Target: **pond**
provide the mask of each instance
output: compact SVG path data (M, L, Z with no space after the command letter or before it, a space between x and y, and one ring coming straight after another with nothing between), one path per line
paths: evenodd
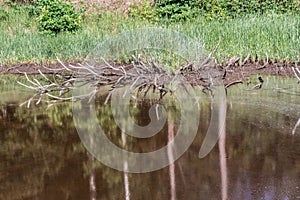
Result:
M58 103L52 106L43 105L27 107L19 105L30 97L31 93L22 87L14 83L23 77L9 76L0 76L0 83L0 160L0 199L143 199L192 199L300 199L300 127L296 126L300 116L300 86L295 79L285 79L269 76L263 76L265 82L261 90L247 90L257 83L256 75L247 83L229 87L227 93L227 110L225 135L221 137L210 153L202 159L198 158L199 151L210 123L211 112L209 98L205 97L199 99L201 109L198 132L192 144L182 156L175 163L156 171L145 173L126 173L110 168L98 161L86 150L81 141L74 124L71 103ZM125 149L135 152L146 152L153 151L166 145L170 139L170 134L176 133L180 116L176 108L172 106L167 112L170 117L160 132L155 137L138 139L127 135ZM104 129L108 138L118 146L122 146L122 135L112 118L112 114L108 107L102 106L107 96L99 94L96 100L98 122ZM136 104L132 109L131 113L138 124L146 126L149 122L148 111L153 102L147 101Z

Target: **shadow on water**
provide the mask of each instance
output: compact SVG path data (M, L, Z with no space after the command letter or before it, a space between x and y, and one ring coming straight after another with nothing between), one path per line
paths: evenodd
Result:
M296 84L294 79L280 79L267 76L262 90L245 90L255 84L256 76L250 83L228 88L228 101L225 134L219 139L218 143L208 155L202 159L197 158L199 151L210 122L210 101L205 97L199 99L201 108L199 129L196 139L179 160L165 168L151 173L137 174L124 173L109 168L94 159L85 149L81 143L73 123L72 107L70 103L57 104L47 109L45 105L29 108L18 105L29 96L24 89L11 85L13 78L1 78L0 87L0 160L0 199L173 199L295 199L300 199L300 127L294 128L300 116L300 87ZM148 152L165 146L176 134L180 118L180 112L171 106L167 111L167 122L160 133L151 138L139 139L127 136L118 129L112 118L112 113L108 106L102 106L106 96L99 96L96 102L98 121L105 131L109 139L119 146L134 152ZM146 101L132 107L131 113L135 118L138 124L145 125L149 124L148 110L153 103ZM168 158L172 158L172 151L168 151Z

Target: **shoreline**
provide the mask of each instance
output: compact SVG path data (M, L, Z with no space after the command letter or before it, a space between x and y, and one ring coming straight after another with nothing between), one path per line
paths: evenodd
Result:
M300 66L300 62L270 61L266 62L262 61L255 61L250 59L239 62L238 57L234 57L229 60L222 63L218 63L215 65L219 73L222 77L225 86L230 86L233 84L243 83L243 82L248 80L251 75L270 75L284 77L296 77L292 69L294 67ZM29 63L21 63L14 65L4 65L0 66L0 75L24 75L24 73L31 75L37 75L40 71L45 74L51 74L58 73L62 74L71 73L64 69L60 63L43 64ZM183 70L182 75L193 85L197 85L201 84L201 80L199 78L200 73L196 71L190 70ZM68 62L67 65L75 65L80 62ZM128 64L124 64L124 66L128 66Z

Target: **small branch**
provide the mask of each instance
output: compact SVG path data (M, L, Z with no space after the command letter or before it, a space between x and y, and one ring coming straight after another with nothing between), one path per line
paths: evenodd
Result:
M242 66L244 66L250 57L251 55L249 53L243 61L241 65Z
M57 58L58 61L64 68L65 69L68 71L73 72L73 70L72 70L67 67Z
M299 118L292 131L293 136L294 135L298 126L300 125L300 118Z
M241 80L236 80L238 81L234 81L226 85L225 84L225 89L226 89L234 85L239 84L244 82Z
M298 84L300 82L300 78L297 73L298 72L300 76L300 72L298 68L294 67L292 67L292 70L296 78L298 79ZM297 72L296 73L296 71L297 71Z
M212 55L213 55L218 48L220 44L220 39L218 43L216 46L209 54L206 59L202 62L200 66L203 66L208 64Z
M72 100L75 98L73 97L64 98L49 94L50 93L46 93L46 95L54 99L59 100L67 101Z
M106 105L112 94L112 92L110 91L107 96L105 100L104 105Z
M224 68L227 69L232 65L239 61L240 59L240 57L234 57L230 59L226 67Z
M29 89L35 90L37 89L31 86L26 85L18 81L17 82L17 83Z

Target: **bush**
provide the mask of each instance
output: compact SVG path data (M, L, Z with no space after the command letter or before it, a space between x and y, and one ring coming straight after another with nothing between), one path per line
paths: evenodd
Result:
M151 22L156 22L158 21L158 17L155 9L152 3L146 0L141 1L143 2L137 3L132 4L129 8L129 15L132 17L144 20L147 20Z
M160 1L156 1L155 5L157 14L160 18L161 19L166 20L171 22L191 19L195 17L199 14L199 11L198 0L158 0Z
M164 21L166 20L171 22L178 21L190 20L197 17L202 16L209 20L216 19L221 20L233 18L249 14L257 14L276 13L280 14L285 13L299 13L300 9L300 0L156 0L154 5L146 1L140 4L135 4L130 11L131 16L150 20L151 21L159 19Z
M203 0L199 2L199 6L202 12L201 13L208 19L224 19L233 18L244 15L251 14L257 14L276 13L280 14L287 13L299 13L300 3L298 0L229 0L213 0L209 1L207 0Z
M37 17L37 25L40 32L46 34L56 34L63 31L73 32L81 28L82 22L82 13L76 11L74 6L71 2L67 1L57 0L34 0L34 3L31 8L30 14Z

